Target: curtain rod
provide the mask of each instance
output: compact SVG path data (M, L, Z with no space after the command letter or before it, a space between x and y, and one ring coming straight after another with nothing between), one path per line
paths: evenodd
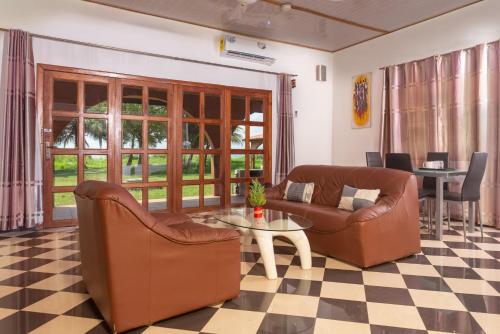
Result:
M283 74L287 74L293 77L297 77L297 74L292 74L269 71L255 69L237 66L204 61L187 58L173 56L155 53L139 51L136 50L91 43L83 42L75 40L68 39L55 37L46 35L34 34L29 34L35 38L43 39L60 42L91 47L114 51L147 56L166 59L178 61L188 62L197 64L213 66L259 73L275 75ZM4 28L0 27L0 31L7 32L9 29Z
M493 43L500 41L500 40L493 40L495 41L491 41L478 44L474 46L460 49L446 52L422 58L416 60L412 60L410 61L397 64L390 65L384 66L379 68L379 70L384 70L389 67L397 66L402 65L408 63L418 62L429 58L435 57L444 56L457 51L463 51L467 52L481 45L486 45L484 46L488 47Z

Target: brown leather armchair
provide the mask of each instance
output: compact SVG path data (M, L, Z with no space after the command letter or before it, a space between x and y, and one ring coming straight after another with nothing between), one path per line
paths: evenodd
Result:
M87 181L80 184L74 191L77 205L80 239L80 245L83 279L89 292L113 332L121 332L236 297L240 290L240 248L239 234L236 230L211 228L194 222L187 216L182 214L150 214L122 187L110 183L94 181Z

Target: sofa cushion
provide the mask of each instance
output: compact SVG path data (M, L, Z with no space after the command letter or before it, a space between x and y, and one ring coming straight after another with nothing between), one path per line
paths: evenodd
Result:
M285 200L298 202L311 203L312 196L314 191L314 183L297 183L288 181L285 189L284 198Z
M344 185L342 194L340 202L338 208L349 211L354 211L358 210L362 208L373 206L378 198L380 193L380 189L359 189Z
M351 212L328 206L324 206L315 204L309 204L309 207L305 215L305 217L311 220L315 224L311 227L311 231L312 230L325 233L331 233L336 232L345 228L348 224L347 220L351 213Z

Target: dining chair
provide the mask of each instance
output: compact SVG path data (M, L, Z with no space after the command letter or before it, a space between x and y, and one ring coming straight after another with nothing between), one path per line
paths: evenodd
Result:
M483 236L483 227L480 209L480 186L485 173L488 154L485 152L474 152L471 158L468 170L466 175L460 192L455 192L445 191L443 195L443 199L448 202L460 202L462 206L462 215L464 234L464 240L466 243L466 219L464 206L466 202L474 202L478 213L480 227L481 239Z
M411 173L413 172L413 168L410 154L406 153L387 153L385 157L385 167L387 168L396 169L409 172Z
M436 189L436 179L433 177L424 177L421 190L419 190L419 198L426 198L428 212L429 218L428 223L428 230L431 231L432 213L432 202L427 200L435 197ZM444 168L448 168L449 164L449 152L428 152L427 154L426 161L443 161L444 165ZM450 207L447 202L447 211L448 225L448 229L450 229L451 222L450 215ZM443 188L444 192L448 190L448 183L444 183Z
M382 157L380 152L366 152L366 161L367 167L384 167L383 164Z
M388 168L396 169L413 173L413 167L411 159L411 155L407 153L387 153L385 157L386 159L385 167ZM424 213L425 211L425 204L428 208L428 227L430 231L432 215L431 217L431 205L429 201L428 202L428 197L433 194L429 192L422 188L418 188L418 201L424 203ZM425 220L425 213L424 218Z

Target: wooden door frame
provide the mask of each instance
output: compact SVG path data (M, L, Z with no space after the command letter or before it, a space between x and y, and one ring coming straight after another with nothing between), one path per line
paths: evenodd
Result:
M44 132L44 126L47 118L52 114L43 112L45 104L51 96L46 93L47 85L47 73L54 72L107 78L109 81L113 81L113 95L108 87L108 95L110 107L118 108L120 94L114 94L118 88L121 81L129 81L144 82L151 86L172 86L168 97L172 96L172 114L170 118L168 132L168 163L172 162L171 157L179 155L178 146L182 138L175 133L179 120L178 116L182 105L177 98L183 89L221 90L221 105L222 111L225 116L221 123L222 129L222 141L221 158L225 157L221 163L222 169L221 174L222 186L224 190L221 200L221 207L227 207L231 206L230 182L231 178L230 171L230 160L231 152L230 145L226 144L227 132L231 125L230 112L230 99L232 94L239 92L243 95L260 97L264 99L265 115L264 138L268 138L264 143L264 182L272 182L272 91L260 89L221 85L217 84L175 80L135 75L46 64L38 63L37 68L37 112L42 121L41 134L41 145L43 173L44 207L50 210L44 210L44 227L56 227L74 225L72 221L62 221L52 222L52 199L49 206L46 201L52 185L44 179L53 174L45 160L45 142L48 134ZM176 166L167 171L168 192L168 211L175 212L188 212L201 211L200 208L186 209L181 209L182 193L178 193L177 188L180 184L177 179L182 171ZM121 122L121 117L114 115L108 124L108 133L108 148L111 152L111 158L119 156L116 152L117 145L121 145L121 136L115 122ZM108 170L108 181L120 184L121 166L114 163L114 170ZM204 138L200 134L200 141L202 145ZM79 173L83 166L79 164Z

